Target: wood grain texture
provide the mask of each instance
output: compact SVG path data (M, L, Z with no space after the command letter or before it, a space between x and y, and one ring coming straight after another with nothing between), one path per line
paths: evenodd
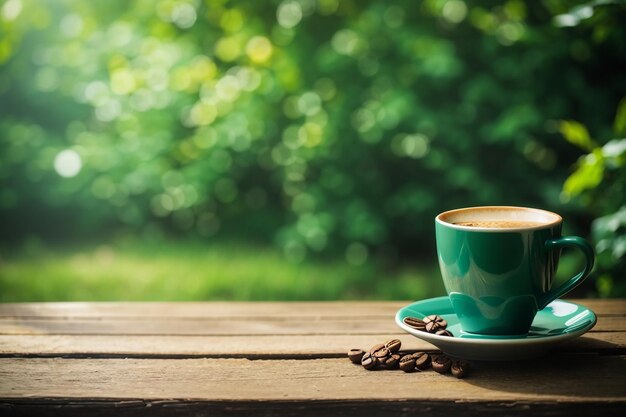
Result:
M0 304L0 317L74 317L93 318L98 320L113 318L139 318L167 320L179 318L194 319L229 317L228 318L298 317L387 317L402 307L407 305L410 301L380 302L342 301L338 302L225 302L213 301L211 302L91 302L29 303L12 303Z
M54 398L124 399L247 400L269 401L288 400L390 400L503 401L626 402L626 361L624 356L594 356L583 362L575 355L553 355L540 360L506 364L482 363L476 364L472 374L463 380L429 371L407 374L400 371L367 371L343 358L299 360L197 359L86 359L0 358L0 397L5 399L31 397Z
M351 348L368 348L375 344L391 338L400 338L404 350L435 350L433 345L404 333L387 335L315 335L293 336L286 335L268 336L151 336L105 336L55 335L48 336L12 335L0 335L0 356L46 356L81 357L88 356L111 357L129 356L136 357L248 357L252 358L267 357L341 357ZM559 349L584 353L626 353L626 332L598 332L585 335L557 346Z
M0 318L0 334L30 335L39 334L61 335L65 334L88 335L314 335L391 334L398 333L399 329L395 323L393 314L383 318L349 319L324 318L293 318L289 317L277 318L266 317L250 319L243 318L188 320L184 319L162 320L142 320L128 319L106 320L86 320L82 318L54 318L50 319L32 318ZM592 331L626 331L626 320L619 316L601 316Z
M621 415L626 408L626 300L579 300L598 314L598 325L586 335L559 345L551 355L532 361L497 363L474 363L473 373L464 381L430 372L407 374L397 371L367 371L344 358L349 347L368 348L384 339L401 338L404 351L435 350L432 345L404 333L392 322L396 311L408 302L186 303L36 303L0 305L0 414L23 415L135 415L190 415L205 416L246 415L310 416L329 415L396 415L400 416L501 415Z

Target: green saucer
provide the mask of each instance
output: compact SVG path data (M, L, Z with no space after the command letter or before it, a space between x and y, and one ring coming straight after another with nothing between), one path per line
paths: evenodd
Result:
M538 356L562 342L580 336L592 328L595 324L597 319L593 311L579 304L562 300L555 300L537 314L528 333L523 335L507 336L496 336L468 333L463 331L457 317L452 308L449 298L445 296L419 301L402 308L397 313L395 318L397 325L407 332L434 345L442 351L452 356L470 360L496 361L525 359ZM443 317L448 323L447 328L455 337L440 336L411 328L403 323L403 318L412 317L422 318L431 314L436 314Z

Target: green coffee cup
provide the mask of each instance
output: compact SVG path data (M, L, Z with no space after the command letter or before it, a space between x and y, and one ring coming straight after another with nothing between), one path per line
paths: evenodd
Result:
M548 211L531 208L502 206L489 206L457 209L439 214L436 218L436 234L438 258L444 284L453 308L459 319L462 329L467 332L494 335L517 335L527 333L536 314L554 300L570 291L584 280L592 269L594 261L593 249L588 242L578 236L561 236L562 218L557 214ZM582 271L562 284L552 286L561 251L565 247L579 248L585 256L585 266Z

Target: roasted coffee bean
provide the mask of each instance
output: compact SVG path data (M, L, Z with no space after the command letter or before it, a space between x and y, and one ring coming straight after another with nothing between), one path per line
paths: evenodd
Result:
M454 337L452 333L448 330L444 329L442 329L435 332L436 336L437 335L443 336Z
M402 371L407 372L411 372L415 370L416 359L415 358L412 354L408 354L403 356L402 356L399 362L399 367Z
M361 349L351 349L348 353L348 357L350 361L357 364L361 363L362 356L366 353Z
M361 360L361 364L365 369L370 370L374 369L378 364L378 359L370 352L366 352L363 356Z
M391 352L386 347L383 347L373 352L372 353L375 358L383 360L382 359L386 358L391 355Z
M385 343L385 347L392 353L395 353L400 350L401 346L401 341L398 339L392 339L394 340L390 340Z
M401 355L397 354L392 354L385 358L381 361L381 362L384 367L389 370L398 369L400 360L401 359Z
M432 366L435 371L441 374L443 374L447 373L450 369L452 362L452 361L447 355L443 354L441 354L432 361Z
M415 368L419 370L424 370L428 369L431 365L431 358L429 354L425 352L417 352L412 354L412 355L415 359Z
M450 369L453 376L460 379L464 377L468 374L469 370L470 367L468 362L463 361L459 360L456 360L452 362Z
M411 327L418 330L425 331L425 325L424 321L418 318L414 317L407 317L403 319L403 323L410 327Z
M439 330L447 328L447 321L441 317L437 315L430 315L426 317L423 320L425 324L425 329L427 332L434 333Z

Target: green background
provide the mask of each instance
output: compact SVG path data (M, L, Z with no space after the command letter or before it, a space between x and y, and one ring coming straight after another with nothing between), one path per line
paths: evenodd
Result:
M575 296L626 296L624 256L626 252L626 100L626 24L626 7L622 1L486 1L436 0L399 2L314 0L260 1L141 0L132 1L8 0L0 3L0 300L153 299L414 299L442 293L434 245L434 216L443 210L474 205L524 205L556 211L566 217L565 232L589 238L599 259L592 277ZM581 258L566 255L559 276L568 277L580 267Z

